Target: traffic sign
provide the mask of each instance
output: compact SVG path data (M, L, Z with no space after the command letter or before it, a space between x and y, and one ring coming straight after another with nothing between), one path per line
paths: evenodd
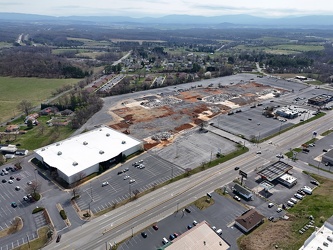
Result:
M241 170L239 170L239 174L244 177L247 178L247 173L246 173Z

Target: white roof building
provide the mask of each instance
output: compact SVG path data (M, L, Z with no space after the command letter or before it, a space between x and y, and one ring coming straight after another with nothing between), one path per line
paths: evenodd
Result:
M319 229L313 232L309 238L305 241L303 246L299 249L302 250L314 250L329 249L333 249L333 225L327 221L326 221L323 226Z
M83 177L99 171L99 163L109 161L117 157L127 156L134 153L143 148L143 143L136 139L110 128L106 126L101 127L93 130L38 149L34 152L38 155L35 157L49 167L56 168L59 176L60 177L70 184L78 180L79 176Z

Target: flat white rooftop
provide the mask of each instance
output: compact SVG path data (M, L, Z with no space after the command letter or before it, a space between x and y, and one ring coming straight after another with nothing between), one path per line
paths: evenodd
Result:
M283 175L279 178L286 182L291 184L292 183L296 180L298 179L288 174L285 174Z
M327 222L325 222L323 226L317 231L316 231L306 240L304 244L300 249L301 250L310 250L329 249L333 249L333 241L332 243L333 237L333 225ZM324 244L325 242L327 245L326 247ZM327 239L329 238L330 240Z
M204 221L193 227L193 228L179 236L179 237L173 240L171 245L168 246L164 249L169 250L192 250L196 249L219 250L227 250L230 246L218 235L213 231L205 221Z
M50 166L58 169L69 177L80 172L98 163L106 161L133 147L140 145L142 142L106 126L103 126L94 130L54 143L34 151L42 157L44 162Z

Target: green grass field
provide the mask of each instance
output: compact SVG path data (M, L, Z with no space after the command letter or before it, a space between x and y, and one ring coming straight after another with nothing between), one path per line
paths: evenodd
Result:
M31 102L37 106L42 102L46 100L51 97L52 91L61 86L68 84L74 84L80 80L76 79L53 79L31 78L20 78L4 77L0 77L0 122L4 122L14 116L16 116L21 113L17 109L17 105L20 101L25 99Z

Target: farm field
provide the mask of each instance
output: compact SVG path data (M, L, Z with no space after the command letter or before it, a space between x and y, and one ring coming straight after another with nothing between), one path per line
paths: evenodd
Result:
M50 98L53 90L67 84L71 84L72 85L79 81L78 79L53 79L31 78L22 78L0 77L0 123L1 123L19 114L19 110L17 110L17 106L19 102L25 99L31 102L37 106L42 102Z

